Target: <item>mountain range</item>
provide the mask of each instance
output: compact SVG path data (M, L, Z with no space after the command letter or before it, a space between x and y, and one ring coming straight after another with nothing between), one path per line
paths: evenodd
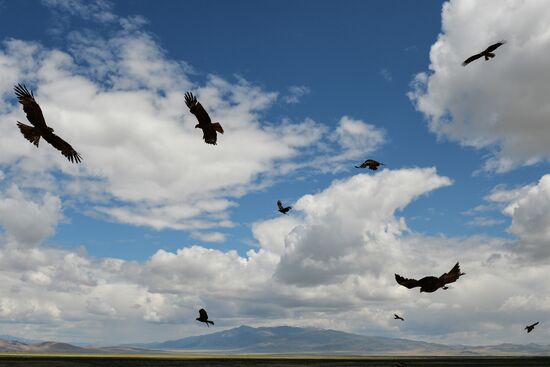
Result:
M7 336L0 336L0 352L49 353L83 353L87 354L148 353L187 353L194 352L218 354L303 354L338 355L401 355L446 356L450 355L463 356L482 356L525 355L550 356L550 345L528 344L502 344L487 346L477 346L447 345L403 339L361 335L332 330L284 326L274 327L259 327L242 326L232 329L215 332L208 334L161 342L141 344L131 344L109 347L76 346L68 343L46 342L28 343L21 341L26 339Z

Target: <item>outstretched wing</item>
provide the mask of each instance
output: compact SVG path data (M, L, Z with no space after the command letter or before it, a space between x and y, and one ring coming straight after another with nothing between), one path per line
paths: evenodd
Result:
M491 52L495 50L499 47L506 43L507 42L503 40L501 41L496 43L488 47L484 52Z
M410 289L413 288L420 286L419 281L414 279L408 279L401 276L397 274L395 274L395 278L398 284Z
M531 325L530 324L530 328L534 328L535 326L539 324L539 322L537 322L535 323Z
M186 92L185 97L185 101L190 110L190 112L194 114L199 122L200 125L211 125L211 120L208 114L201 104L197 100L195 96L191 92Z
M440 281L441 281L445 284L448 284L456 281L461 275L465 275L465 273L461 273L458 261L453 268L447 273L445 273L439 277Z
M281 201L279 200L278 199L277 204L279 210L284 210L284 208Z
M80 163L82 158L80 154L73 149L71 145L58 136L53 133L48 133L42 135L44 139L54 147L60 151L66 157L67 157L70 162L75 163Z
M30 93L24 84L19 84L14 87L15 93L19 102L23 105L23 109L26 114L27 118L32 125L40 129L48 129L40 107L34 98L34 97L31 91Z
M207 313L205 309L200 309L199 311L199 315L201 319L203 319L207 320L208 318L208 317Z
M470 63L478 59L483 56L483 53L479 53L479 54L474 55L466 59L462 64L462 66L465 66Z

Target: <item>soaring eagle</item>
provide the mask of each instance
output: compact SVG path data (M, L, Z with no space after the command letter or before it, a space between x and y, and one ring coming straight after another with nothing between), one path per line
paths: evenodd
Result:
M279 200L277 201L278 211L281 212L283 214L288 214L286 213L292 209L292 207L291 206L285 207L283 207L283 205L281 201Z
M454 282L461 276L466 274L461 272L458 261L455 266L447 273L445 273L439 277L432 276L428 276L423 278L419 280L405 278L395 273L395 278L398 284L410 289L416 287L420 287L420 292L434 292L438 289L441 288L445 290L449 288L445 285Z
M484 56L484 57L486 61L490 59L495 57L494 51L499 47L506 43L507 42L503 40L490 46L486 49L480 53L474 55L465 60L462 64L462 66L465 66L470 63Z
M380 165L384 165L384 164L377 161L376 160L368 159L359 166L355 166L355 168L368 168L372 170L376 170L378 169Z
M199 123L194 127L202 129L203 133L203 138L207 144L211 144L216 145L217 141L217 136L216 132L223 134L224 130L219 122L212 123L211 119L206 111L200 103L192 93L186 92L185 96L185 100L186 104L189 108L191 113L195 115Z
M71 162L80 163L82 158L79 153L74 150L71 145L55 134L53 128L47 126L40 107L35 100L32 92L29 92L25 85L18 84L14 88L18 101L23 105L23 109L29 121L34 127L26 125L18 121L17 120L17 125L25 138L37 147L39 146L39 141L41 137L62 153Z
M206 324L209 328L209 324L215 325L214 324L214 322L209 320L208 319L208 315L205 309L200 309L199 312L199 317L195 320L206 323Z
M405 319L400 316L396 314L394 314L394 318L395 320L399 320L404 321L404 320Z
M526 326L525 329L526 331L527 329L527 333L529 333L533 330L535 326L539 324L539 322L537 322L531 325Z

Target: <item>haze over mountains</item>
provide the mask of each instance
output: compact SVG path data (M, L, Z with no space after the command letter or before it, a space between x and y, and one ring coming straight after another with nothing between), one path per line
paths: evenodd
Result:
M198 336L193 336L171 341L141 344L131 344L109 347L82 347L66 343L50 342L25 343L14 339L24 339L5 335L0 340L0 352L97 354L104 353L110 354L125 353L172 353L201 352L231 354L261 353L266 354L322 354L351 355L449 355L470 356L481 355L550 355L550 345L528 344L524 345L514 344L502 344L490 346L453 346L412 340L360 335L332 330L283 326L275 327L257 327L242 326L235 328Z

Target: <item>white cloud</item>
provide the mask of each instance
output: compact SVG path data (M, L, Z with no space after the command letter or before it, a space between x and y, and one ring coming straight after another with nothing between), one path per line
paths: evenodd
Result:
M40 203L33 202L32 198L22 192L17 185L12 185L4 192L0 192L0 225L5 228L8 237L8 241L29 246L33 246L37 244L54 233L56 224L62 218L61 209L61 202L59 198L48 193L43 195Z
M467 146L490 149L493 155L485 162L484 169L499 172L507 171L519 165L529 165L550 157L550 149L547 143L550 138L550 110L545 97L550 91L550 74L546 71L550 56L545 50L550 46L550 34L547 20L550 15L550 4L543 1L507 1L491 0L482 2L471 0L452 1L444 4L442 14L442 32L430 50L430 72L418 74L413 83L414 89L408 94L416 106L428 119L430 130L440 137L445 137ZM461 66L461 61L502 39L508 40L506 44L495 51L496 57L490 61L478 60L465 67Z
M550 241L550 175L547 174L541 177L538 183L527 185L513 189L498 188L488 196L488 200L500 202L506 204L503 213L511 217L512 222L508 230L518 238L516 245L519 251L525 254L529 254L535 258L541 260L550 256L550 246L548 245Z
M196 232L192 232L192 236L204 242L216 243L217 242L223 242L226 240L226 236L222 233L220 232L204 232L194 231Z
M355 159L364 155L370 154L380 147L385 141L385 134L384 130L378 128L373 125L344 115L340 120L338 125L332 137L342 147L343 153L339 154L331 159L338 161L348 159Z
M69 250L30 246L12 241L0 249L1 312L10 332L30 337L72 341L101 341L105 344L127 341L145 341L170 339L206 332L194 322L198 308L206 307L219 328L232 327L240 324L316 326L362 333L454 343L492 343L496 341L522 341L525 311L544 322L548 301L542 296L549 291L547 284L539 280L550 268L546 263L540 262L525 266L518 252L508 247L505 240L486 237L453 238L424 236L409 229L399 212L416 199L435 189L449 185L452 181L438 175L433 168L380 171L372 175L362 174L335 181L321 192L298 199L291 215L254 223L252 230L260 247L241 256L234 250L224 251L198 246L183 246L175 252L159 250L143 263L110 258L93 258L82 250ZM447 272L458 260L466 274L448 290L425 295L395 284L394 273L416 277ZM520 196L514 196L520 208L543 194L546 183L545 179ZM29 207L48 208L42 195L24 199ZM407 317L407 328L390 320L394 311ZM550 334L542 330L532 337L535 342L544 341ZM35 220L33 216L20 217L22 228ZM446 322L450 311L454 315L453 323Z
M116 20L117 16L112 11L113 4L109 1L101 0L91 0L87 1L83 0L42 0L42 3L56 11L69 14L69 15L78 16L86 20L92 19L101 22L110 22Z
M287 95L283 97L283 99L286 103L291 104L296 104L300 102L301 98L311 93L311 89L307 87L302 85L297 85L289 87Z
M0 167L11 173L9 178L21 186L46 189L72 201L76 207L85 206L86 210L109 220L161 229L200 230L233 226L227 210L236 205L233 199L269 185L275 176L289 173L303 167L295 161L303 154L313 154L322 161L324 154L317 154L320 141L329 141L332 133L326 126L307 119L301 122L266 123L263 116L277 99L278 93L266 91L239 77L234 83L212 74L201 84L192 81L189 65L168 58L151 35L141 29L139 19L120 19L121 27L104 37L85 31L69 33L69 50L50 49L35 43L9 39L0 50L0 94L6 107L0 111ZM15 125L15 120L26 121L22 109L13 99L13 85L24 81L34 92L46 119L56 132L71 143L83 156L83 164L72 165L44 141L38 150L23 139ZM326 153L343 159L357 156L360 143L365 143L367 151L375 149L383 142L383 134L374 126L344 117L335 135L340 145ZM184 104L184 92L193 91L215 121L220 121L226 130L216 147L204 144L200 130L194 128L196 120ZM54 6L66 6L67 2L55 2ZM221 232L217 231L216 240L221 240ZM52 178L55 171L63 174Z
M305 222L293 230L286 239L285 250L276 274L285 283L307 286L318 284L338 283L346 279L349 274L356 274L366 268L378 275L384 262L380 262L380 257L385 258L391 254L390 247L407 227L403 218L394 218L395 210L403 209L415 197L439 187L450 185L450 180L436 175L434 169L413 169L393 171L386 170L375 175L361 174L341 182L337 181L320 194L303 196L293 208L306 212Z

